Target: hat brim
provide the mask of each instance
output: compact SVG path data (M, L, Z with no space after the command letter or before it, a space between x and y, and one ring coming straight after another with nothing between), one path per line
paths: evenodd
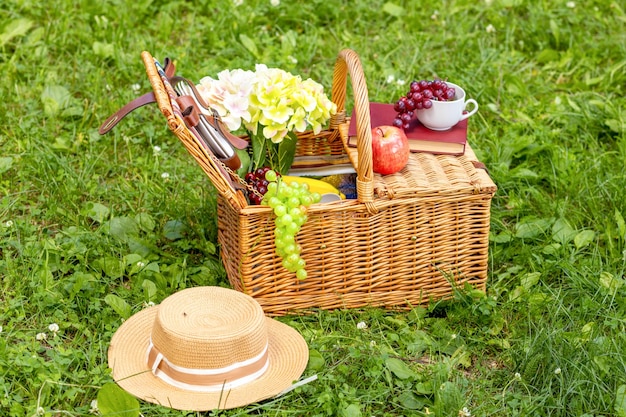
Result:
M227 391L211 393L189 391L172 386L152 374L146 363L147 352L153 323L158 310L158 305L136 313L121 325L112 338L108 353L108 362L113 374L113 378L120 387L137 397L148 402L179 410L202 411L237 408L275 396L288 387L301 376L307 364L309 355L308 347L305 340L295 329L274 319L266 317L268 332L269 367L265 373L255 381Z

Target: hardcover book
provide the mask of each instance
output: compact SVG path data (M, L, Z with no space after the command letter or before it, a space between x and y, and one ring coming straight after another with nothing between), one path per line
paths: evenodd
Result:
M409 129L405 131L412 152L426 152L436 154L461 155L465 153L465 147L467 139L467 119L461 121L450 129L445 131L436 131L429 129L424 126L414 117L410 123ZM372 127L387 125L391 125L397 114L393 108L393 104L379 103L372 102L370 105L370 121ZM356 117L351 117L348 134L349 136L348 146L352 147L356 147Z

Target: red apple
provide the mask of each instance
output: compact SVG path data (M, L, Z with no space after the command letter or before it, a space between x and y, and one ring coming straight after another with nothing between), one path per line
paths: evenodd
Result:
M392 126L385 125L372 128L372 143L373 165L373 171L382 175L386 175L396 173L405 167L408 161L410 153L409 143L406 135L402 129Z

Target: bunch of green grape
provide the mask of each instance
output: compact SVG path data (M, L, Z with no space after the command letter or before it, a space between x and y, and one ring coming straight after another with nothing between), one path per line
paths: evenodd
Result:
M260 204L269 206L275 214L275 246L277 255L281 257L283 267L289 271L295 273L298 279L303 280L307 278L306 263L301 256L301 246L297 243L296 236L307 219L307 207L321 200L321 194L310 191L308 185L295 182L288 184L273 170L268 170L265 174L265 178L268 182L267 190Z

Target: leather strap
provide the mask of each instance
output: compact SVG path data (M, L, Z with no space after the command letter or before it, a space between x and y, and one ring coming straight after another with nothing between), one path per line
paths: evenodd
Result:
M99 128L99 134L103 135L107 133L112 129L129 113L142 106L156 102L156 100L153 92L144 94L140 97L135 99L128 103L108 118L105 121ZM164 67L167 77L173 77L176 69L174 64L169 58L165 58L164 63Z
M219 133L229 141L232 146L238 149L245 149L248 145L247 141L233 134L228 130L219 117L216 117L214 111L206 102L198 91L193 82L181 76L175 76L170 78L170 81L172 85L179 83L184 83L188 88L197 102L197 104L202 108L197 110L201 112L204 109L205 118Z
M148 104L154 103L156 100L153 92L148 93L140 97L135 99L128 103L108 118L105 121L98 130L99 134L103 135L107 133L114 127L129 113L133 111L138 108Z

